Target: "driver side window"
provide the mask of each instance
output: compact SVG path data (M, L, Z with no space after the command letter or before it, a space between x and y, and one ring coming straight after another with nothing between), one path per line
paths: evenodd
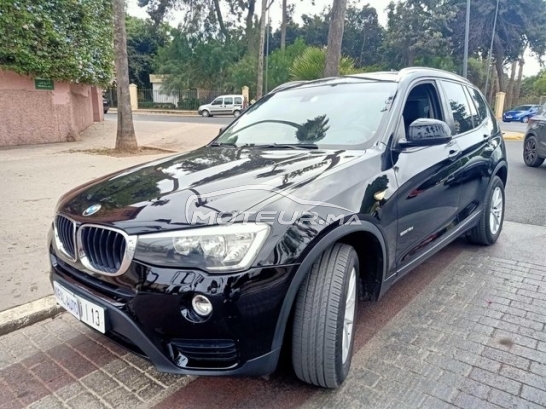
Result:
M408 135L409 127L415 120L423 118L429 118L433 119L444 120L441 112L437 90L432 84L420 84L413 88L410 93L405 104L402 116L406 136Z
M221 105L223 104L223 100L222 98L218 98L214 100L211 105L216 106Z

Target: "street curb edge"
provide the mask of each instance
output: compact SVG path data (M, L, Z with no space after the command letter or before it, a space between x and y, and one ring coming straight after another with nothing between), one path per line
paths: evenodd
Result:
M64 311L61 306L57 304L55 297L52 295L0 312L0 336L2 336L22 328L29 326L38 322L52 317Z

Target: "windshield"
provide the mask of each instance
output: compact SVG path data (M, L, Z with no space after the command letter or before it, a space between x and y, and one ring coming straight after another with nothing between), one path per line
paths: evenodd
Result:
M531 106L519 106L513 109L515 111L527 111L531 109Z
M396 90L397 84L393 82L371 82L359 80L354 81L332 82L325 84L310 84L292 89L288 89L267 95L249 108L247 112L231 125L215 142L240 145L307 144L342 146L361 145L374 140L380 123Z

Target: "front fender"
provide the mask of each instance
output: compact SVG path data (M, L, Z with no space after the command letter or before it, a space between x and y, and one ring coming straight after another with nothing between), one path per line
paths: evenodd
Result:
M383 236L379 228L370 222L361 219L360 224L344 224L332 230L320 239L307 254L298 268L287 291L277 322L273 340L272 349L280 348L283 342L285 332L295 298L302 283L310 270L312 265L322 253L330 246L344 237L352 233L359 232L365 232L373 234L377 239L380 244L383 255L383 281L386 276L387 256L386 244Z

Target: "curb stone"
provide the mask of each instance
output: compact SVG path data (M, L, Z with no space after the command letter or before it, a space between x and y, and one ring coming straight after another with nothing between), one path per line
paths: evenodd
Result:
M31 325L38 322L52 317L60 313L65 310L61 306L57 304L55 297L52 295L0 312L0 337L14 331Z
M135 115L169 115L174 116L193 117L197 117L201 116L195 111L173 110L149 109L139 109L131 111ZM116 114L118 110L115 108L110 108L109 113Z
M503 138L506 140L523 140L524 136L524 134L519 132L503 132Z

